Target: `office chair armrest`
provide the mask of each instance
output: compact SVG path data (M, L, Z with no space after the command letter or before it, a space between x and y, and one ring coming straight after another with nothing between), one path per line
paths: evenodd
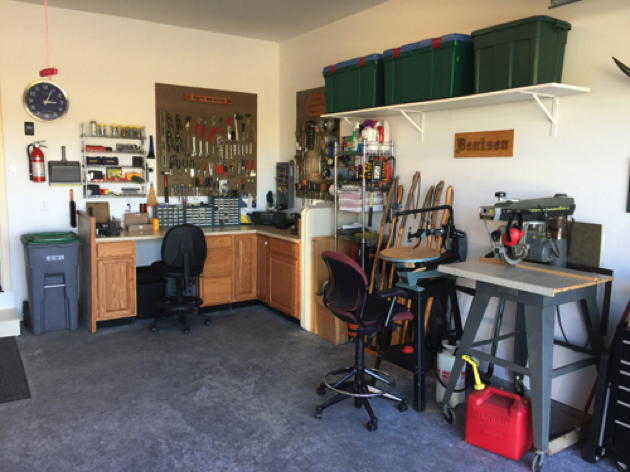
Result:
M381 290L374 293L374 295L380 298L385 299L392 297L397 297L408 298L409 296L407 291L401 288L397 287L393 287L387 289Z

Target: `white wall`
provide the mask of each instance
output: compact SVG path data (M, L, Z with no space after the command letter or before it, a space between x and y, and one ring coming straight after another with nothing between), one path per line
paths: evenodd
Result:
M488 252L489 245L483 223L478 219L478 206L494 203L494 191L504 190L512 197L533 198L563 192L575 197L577 207L575 218L579 221L604 224L605 242L601 265L615 270L611 325L619 319L630 294L630 258L627 245L628 217L625 210L628 193L628 158L630 151L630 79L622 74L613 63L611 55L630 64L630 43L625 39L630 17L630 4L625 0L587 0L551 11L547 10L549 0L488 0L481 2L462 0L439 2L424 0L391 0L386 3L281 44L280 53L281 115L280 136L281 156L292 156L295 116L295 92L324 85L322 70L324 66L420 40L455 32L462 33L529 16L547 14L571 22L564 66L563 82L592 88L592 93L561 99L558 137L549 137L549 122L534 104L528 103L429 113L426 117L426 130L423 144L408 123L402 118L390 119L401 181L408 189L414 170L422 171L422 197L430 185L442 180L455 188L455 223L469 235L469 259L475 259ZM506 159L484 159L454 160L453 155L454 133L513 128L515 132L514 157ZM581 409L593 378L593 370L587 374L572 374L554 382L554 396ZM573 309L563 309L565 330L571 340L581 339L581 324L575 321ZM555 358L560 362L568 360L572 355L557 349ZM492 319L488 316L484 323L486 332L490 331ZM489 315L496 313L496 305L489 310ZM507 315L507 324L513 323Z
M24 136L24 121L32 121L23 108L22 95L26 86L38 78L38 72L46 66L43 7L5 0L0 0L0 92L2 96L2 110L11 256L11 276L18 303L27 298L22 246L19 235L30 232L69 230L69 189L29 182L26 148L30 142L45 139L48 146L44 151L46 160L60 160L60 146L66 145L68 160L80 160L80 123L95 120L99 122L144 125L148 134L155 136L155 83L185 85L258 94L258 176L259 194L274 187L274 165L269 165L277 160L279 107L279 45L274 43L54 8L48 8L50 65L58 68L60 74L53 78L70 94L69 114L57 123L35 123L35 136ZM112 216L122 216L128 200L109 200ZM17 166L17 177L8 177L11 165ZM136 212L141 199L128 199ZM40 210L41 199L47 199L49 210ZM77 209L85 209L85 202L79 197ZM75 187L75 197L82 192Z

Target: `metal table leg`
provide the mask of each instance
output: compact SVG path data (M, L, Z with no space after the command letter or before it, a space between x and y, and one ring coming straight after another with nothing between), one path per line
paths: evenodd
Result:
M521 303L517 303L515 323L515 332L514 343L513 362L518 365L526 367L528 359L527 341L524 309L524 305ZM524 375L520 373L514 372L512 373L514 390L521 396L524 394L524 390L523 379Z
M424 366L425 354L425 340L424 317L426 303L425 290L417 290L415 303L416 307L415 332L414 335L414 352L416 359L414 369L414 392L413 407L420 412L424 411L426 407L425 390L425 370Z
M483 318L490 299L489 295L477 293L472 303L458 351L459 354L455 356L455 360L451 372L460 372L465 362L462 358L460 354L469 352L473 343L478 330ZM450 398L455 388L459 376L451 375L448 382L446 390L442 399L443 408L447 411L452 412L449 405Z
M548 447L549 439L549 427L551 408L551 400L553 369L554 327L555 318L554 314L555 306L542 308L537 306L526 305L524 308L531 388L533 435L533 444L538 453L545 453Z

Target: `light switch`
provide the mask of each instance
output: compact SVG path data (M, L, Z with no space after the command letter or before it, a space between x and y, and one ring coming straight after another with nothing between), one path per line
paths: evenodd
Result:
M17 176L17 169L15 165L10 165L9 168L9 174L12 178L13 177Z

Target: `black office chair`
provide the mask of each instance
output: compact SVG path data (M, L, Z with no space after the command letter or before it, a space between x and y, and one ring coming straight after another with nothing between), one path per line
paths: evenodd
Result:
M364 362L364 337L370 334L392 330L394 321L412 320L413 316L405 306L396 303L396 298L406 296L406 292L398 287L368 294L368 281L361 267L349 257L335 252L327 251L321 255L329 270L329 279L322 291L324 305L338 318L345 322L358 325L355 340L355 366L334 370L326 374L323 382L316 391L323 396L329 388L338 394L322 405L317 406L315 416L321 419L323 410L348 398L354 398L354 408L364 407L370 416L370 420L367 424L367 430L374 431L378 426L378 420L373 411L368 399L372 397L382 397L395 401L400 412L408 410L407 400L390 394L395 385L393 377L379 370L366 368ZM382 336L383 341L388 336Z
M152 333L156 331L158 322L176 317L183 326L184 334L189 334L190 329L186 319L185 313L198 315L198 308L203 304L203 300L197 296L183 295L191 285L191 279L198 279L202 273L207 252L204 233L200 228L189 224L172 227L164 237L161 248L161 261L154 262L151 266L153 270L159 277L175 279L176 287L176 295L162 298L155 304L162 310L162 314L157 314L151 326ZM210 325L210 318L206 316L206 325Z

